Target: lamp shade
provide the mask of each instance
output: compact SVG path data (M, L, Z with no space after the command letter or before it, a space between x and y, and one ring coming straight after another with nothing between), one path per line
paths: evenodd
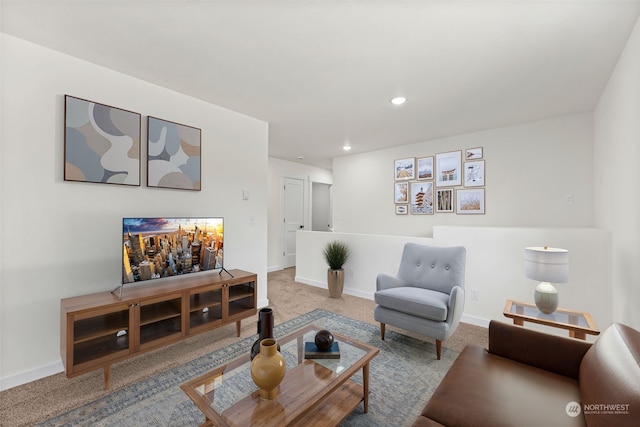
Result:
M543 247L527 247L525 250L525 277L533 280L537 280L542 282L559 283L564 283L568 282L569 271L568 254L568 250L555 248Z

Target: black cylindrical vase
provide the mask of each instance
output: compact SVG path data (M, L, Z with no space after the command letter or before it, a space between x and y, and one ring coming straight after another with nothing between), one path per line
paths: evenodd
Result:
M258 315L257 327L258 339L254 343L251 348L251 361L258 354L260 353L260 343L263 339L270 338L274 338L273 334L274 320L273 310L267 307L259 310ZM279 351L279 344L278 349Z

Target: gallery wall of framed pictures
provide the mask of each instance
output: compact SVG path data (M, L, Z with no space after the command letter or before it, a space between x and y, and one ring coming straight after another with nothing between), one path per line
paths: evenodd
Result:
M456 150L423 157L412 157L394 160L394 196L395 214L400 215L431 215L437 213L454 213L460 215L485 214L485 161L482 147L475 147L464 150Z

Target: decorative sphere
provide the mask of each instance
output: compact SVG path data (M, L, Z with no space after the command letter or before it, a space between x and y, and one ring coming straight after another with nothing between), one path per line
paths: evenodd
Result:
M315 343L317 347L320 351L327 351L333 346L334 338L331 332L327 330L321 330L316 333L315 338Z

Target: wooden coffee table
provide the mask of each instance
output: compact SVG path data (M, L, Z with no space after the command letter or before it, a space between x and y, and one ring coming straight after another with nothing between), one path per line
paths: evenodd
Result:
M206 421L200 426L240 427L257 425L268 426L302 425L307 426L337 426L363 401L364 413L368 412L369 378L369 362L380 352L377 348L332 332L340 348L340 359L304 359L304 342L314 342L315 333L323 327L310 325L277 340L287 364L287 372L279 388L277 397L272 400L263 400L251 378L249 347L246 354L201 376L182 385L183 390L205 415ZM351 378L362 369L362 385Z
M507 299L503 313L505 317L512 318L515 325L523 326L525 321L568 330L570 337L586 340L586 334L597 335L600 333L595 323L588 312L583 312L564 309L557 309L553 314L545 314L539 311L535 304L524 303Z

